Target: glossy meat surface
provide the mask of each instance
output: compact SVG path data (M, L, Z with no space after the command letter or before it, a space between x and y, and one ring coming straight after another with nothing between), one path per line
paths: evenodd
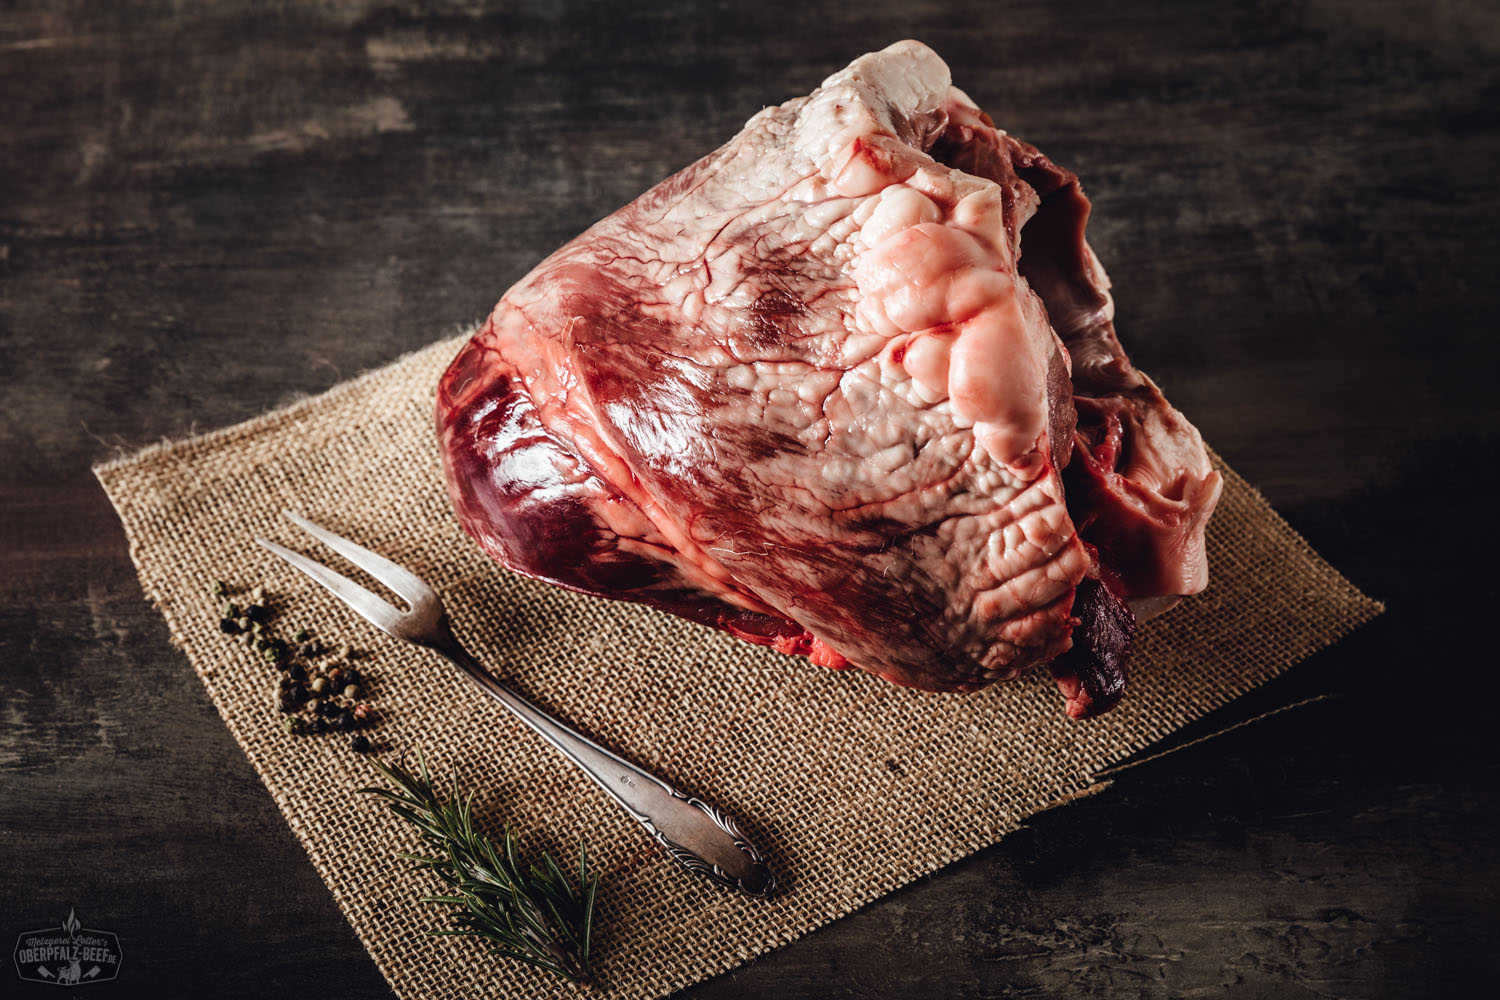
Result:
M451 498L462 525L489 553L514 570L593 594L639 601L833 668L854 665L910 686L967 691L1057 657L1073 642L1075 588L1094 570L1088 541L1129 599L1193 594L1208 582L1201 535L1219 488L1197 433L1126 360L1114 335L1106 277L1082 239L1089 206L1072 175L995 127L950 80L947 66L927 47L908 41L860 58L809 96L760 112L735 139L578 236L510 290L441 380L437 419Z

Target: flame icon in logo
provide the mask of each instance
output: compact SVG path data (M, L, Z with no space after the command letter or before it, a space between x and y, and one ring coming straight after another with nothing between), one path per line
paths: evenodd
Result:
M74 908L70 906L70 910L67 919L63 922L62 927L67 933L70 939L76 937L77 932L81 925L77 919L75 913Z

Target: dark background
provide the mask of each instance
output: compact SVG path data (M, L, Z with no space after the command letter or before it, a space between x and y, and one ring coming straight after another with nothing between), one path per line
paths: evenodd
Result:
M1500 11L1494 3L1267 2L1225 9L1189 0L1128 3L704 3L674 11L645 4L19 3L0 13L0 945L67 915L121 935L124 976L82 996L379 997L387 991L137 586L120 527L88 467L125 449L236 422L390 360L478 317L548 250L728 137L759 107L806 92L857 54L912 35L948 59L956 81L1004 126L1078 172L1096 205L1090 238L1114 279L1122 339L1211 443L1352 581L1390 606L1385 617L1184 735L1184 740L1315 694L1330 697L1124 771L1105 793L1045 815L1003 842L685 997L1447 997L1486 994L1500 969L1494 944L1500 823L1494 714L1496 368L1500 208ZM0 996L31 994L1 967Z

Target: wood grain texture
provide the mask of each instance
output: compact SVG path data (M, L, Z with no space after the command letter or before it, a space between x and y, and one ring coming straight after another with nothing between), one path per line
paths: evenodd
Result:
M0 12L0 844L0 940L77 912L122 937L124 976L88 996L389 996L139 590L115 519L87 466L122 449L237 421L396 357L487 311L503 289L564 239L727 138L760 106L806 91L854 55L910 35L946 57L958 83L1005 126L1079 173L1096 205L1090 236L1114 280L1122 336L1136 361L1327 558L1391 609L1383 619L1182 737L1183 741L1312 694L1333 697L1125 771L1101 794L1046 815L1006 842L687 995L695 998L1105 996L1398 997L1471 995L1500 971L1488 940L1500 872L1490 848L1500 829L1486 682L1495 653L1481 645L1496 590L1490 471L1497 457L1495 232L1500 232L1500 12L1493 3L1258 2L1215 12L1186 0L1110 3L614 4L21 3ZM2 968L0 995L32 995Z

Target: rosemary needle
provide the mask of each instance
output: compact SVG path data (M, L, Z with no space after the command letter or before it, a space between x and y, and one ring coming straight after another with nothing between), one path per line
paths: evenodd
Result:
M384 797L391 811L418 827L428 854L401 853L418 868L430 871L447 884L448 894L422 897L424 901L454 906L453 928L430 930L429 934L479 939L494 953L533 965L578 983L590 977L590 943L598 876L589 869L586 847L580 845L576 891L551 854L543 853L540 864L525 865L518 859L516 838L509 824L505 825L499 845L474 827L472 812L473 792L440 794L434 786L420 748L415 773L399 765L372 761L373 766L397 787L393 789L370 787L360 791Z

